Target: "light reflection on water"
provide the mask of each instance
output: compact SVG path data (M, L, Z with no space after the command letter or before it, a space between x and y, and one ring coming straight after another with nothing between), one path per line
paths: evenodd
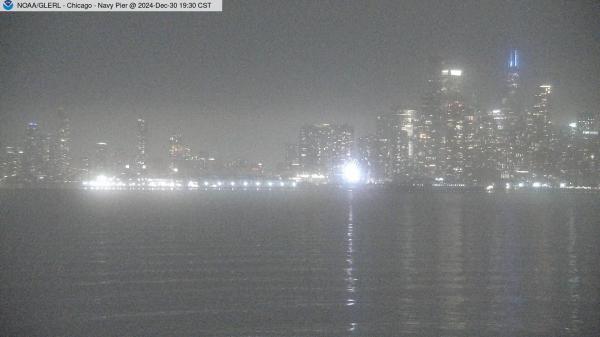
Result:
M355 278L354 271L354 236L353 213L353 194L352 190L348 190L348 216L346 230L346 263L347 261L345 278L346 280L346 288L348 295L346 302L346 306L354 306L356 303L356 282L359 280ZM357 329L359 324L353 321L349 323L348 332L354 333ZM354 311L351 308L350 318L354 317L355 315Z
M104 195L72 191L12 192L0 196L0 204L4 206L2 235L0 296L3 300L0 335L87 335L342 336L385 336L408 335L442 336L595 336L600 329L600 257L599 195L557 194L400 193L356 190L346 191L283 192L208 194L149 194L130 192L108 192Z

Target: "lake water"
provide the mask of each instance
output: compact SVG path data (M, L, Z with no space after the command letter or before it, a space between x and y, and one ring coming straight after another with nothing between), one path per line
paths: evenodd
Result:
M560 193L412 193L370 190L276 191L148 192L102 191L0 190L1 336L467 336L598 336L600 332L600 195Z

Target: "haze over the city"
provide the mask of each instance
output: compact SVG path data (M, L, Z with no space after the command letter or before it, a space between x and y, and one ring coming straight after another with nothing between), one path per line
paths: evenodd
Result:
M305 123L346 122L355 127L357 137L373 130L376 116L388 112L392 107L419 108L426 80L436 72L435 61L445 60L462 69L472 104L481 109L496 108L500 98L497 93L505 78L508 53L513 48L520 49L521 78L529 98L539 83L553 84L553 117L565 124L581 112L597 111L600 106L600 7L592 1L393 1L358 2L334 1L225 1L221 13L151 14L30 14L18 13L4 16L0 22L0 74L3 80L3 91L0 103L0 141L4 146L22 140L27 122L39 121L41 127L54 130L57 124L56 111L62 107L70 114L74 157L86 156L95 142L107 141L131 154L135 154L136 118L145 117L149 126L148 147L151 158L167 157L169 135L179 133L192 148L230 159L241 158L264 160L270 166L282 160L285 142L297 142L298 130Z

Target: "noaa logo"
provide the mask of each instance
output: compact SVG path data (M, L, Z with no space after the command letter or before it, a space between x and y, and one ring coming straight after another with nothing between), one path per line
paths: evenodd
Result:
M11 0L4 0L3 4L3 8L6 10L10 10L13 9L14 5L13 1Z

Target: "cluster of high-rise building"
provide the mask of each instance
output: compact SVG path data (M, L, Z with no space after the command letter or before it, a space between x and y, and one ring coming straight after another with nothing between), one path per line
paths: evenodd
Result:
M230 177L234 178L281 177L316 183L340 181L343 167L350 161L362 169L362 181L371 183L430 184L457 186L488 185L598 186L600 182L600 111L580 113L575 121L565 126L555 125L554 118L552 85L538 84L532 96L525 93L521 80L519 53L514 49L510 54L506 75L496 106L487 110L476 106L465 87L466 71L441 63L429 78L419 107L398 107L376 117L374 132L355 139L354 128L347 124L306 124L300 128L296 142L285 146L285 162L266 174L262 162L240 159L222 163L204 152L193 153L181 134L170 135L165 159L149 163L148 148L148 126L146 120L137 118L135 153L134 157L118 145L102 141L95 143L93 150L75 163L72 158L70 119L62 108L58 112L58 129L51 133L44 133L37 122L27 124L21 145L4 147L0 162L1 182L7 184L35 184L72 182L102 175L115 177L122 180L145 179L154 176L183 179Z
M387 113L377 116L375 132L358 138L355 142L352 136L351 127L325 124L307 125L301 129L298 144L286 146L286 168L294 174L305 176L318 175L333 178L341 162L350 158L359 160L365 173L366 181L376 183L391 182L406 184L489 185L509 186L513 184L558 186L566 184L572 186L595 186L600 184L599 138L600 117L598 112L579 114L577 122L572 123L566 128L553 124L552 85L538 84L533 97L527 97L520 78L518 51L513 50L510 54L506 75L497 108L483 109L476 106L465 89L465 72L461 69L442 64L428 81L419 107L393 109Z
M249 178L263 175L263 164L260 162L254 162L244 159L238 159L226 162L219 160L214 156L210 155L206 152L193 152L190 146L184 143L182 134L177 134L169 137L169 161L168 168L169 176L173 178L190 178L207 177L218 178L216 177Z
M71 141L70 122L69 118L63 109L58 110L59 126L55 133L43 133L38 123L32 122L26 125L24 142L19 146L6 146L0 159L0 178L6 182L19 182L36 183L66 181L71 180L73 173L71 154Z

